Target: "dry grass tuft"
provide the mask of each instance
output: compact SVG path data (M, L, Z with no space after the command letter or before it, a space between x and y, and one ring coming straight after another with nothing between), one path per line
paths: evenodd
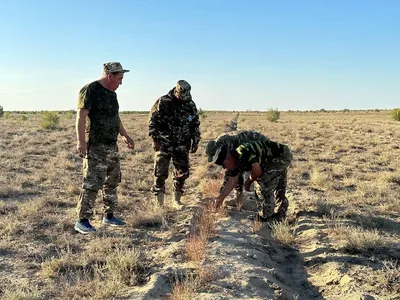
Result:
M188 261L200 262L205 256L206 245L209 238L213 236L215 232L214 223L216 219L216 214L211 211L211 207L205 206L207 207L203 207L192 225L193 227L189 236L186 242L186 253Z
M175 283L173 286L171 294L169 296L169 300L185 300L193 298L196 294L198 290L214 280L216 274L214 268L207 266L201 266L193 272L185 275L186 276L180 276L184 278L179 278L179 276L175 276Z
M257 219L253 221L251 225L251 230L253 234L254 234L260 231L263 226L263 223Z
M169 295L169 299L172 300L185 300L192 299L196 293L196 291L199 287L201 284L199 278L191 274L187 276L182 280L178 278L173 286L171 294Z
M271 227L271 235L282 243L290 246L295 244L295 236L294 231L290 226L286 220L282 222L272 222Z
M6 288L4 295L4 300L41 300L43 299L39 290L7 290Z
M380 250L386 246L384 239L380 233L376 230L365 230L361 228L347 227L342 227L343 231L342 232L343 237L345 241L344 250L351 253L359 253L374 252Z
M132 226L136 227L140 226L149 227L155 227L164 226L166 223L166 214L165 209L161 207L156 203L152 200L147 202L144 206L139 207L135 212L134 218L131 220Z
M200 262L205 256L205 252L207 240L200 236L195 236L193 237L189 237L186 242L186 254L187 258L189 261Z
M221 185L222 182L220 180L212 179L205 179L201 181L198 187L203 196L208 198L217 197L215 196L219 194L219 192Z
M143 281L143 277L145 269L140 260L140 254L139 250L135 248L131 249L124 249L118 248L108 255L106 260L106 264L104 268L104 274L113 281L118 282L122 282L128 286L137 284Z

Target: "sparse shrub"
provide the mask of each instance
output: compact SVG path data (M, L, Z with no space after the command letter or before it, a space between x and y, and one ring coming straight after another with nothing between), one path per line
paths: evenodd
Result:
M182 274L175 274L174 278L174 282L171 293L168 298L170 300L181 300L192 299L196 294L200 290L204 290L205 286L214 280L216 272L214 268L208 265L202 265L192 273L186 272Z
M287 221L283 221L285 222L273 222L271 226L272 228L272 236L284 244L288 245L292 245L295 244L295 236L293 231Z
M257 220L256 220L252 223L251 228L253 234L254 234L260 231L263 225L263 223L261 221Z
M193 274L189 274L184 277L185 278L179 278L176 274L175 279L176 283L173 285L171 294L170 294L168 299L171 300L181 300L192 299L195 294L196 294L196 290L200 287L201 283L199 278Z
M203 196L209 198L211 198L214 197L217 193L218 195L221 183L221 181L220 180L210 179L205 179L201 181L199 185L199 189Z
M203 259L205 255L205 251L207 240L200 236L195 236L190 238L189 238L186 243L186 249L187 259L190 261L198 262L202 260Z
M107 256L106 265L105 267L107 271L106 274L111 278L117 281L122 282L127 285L134 285L140 282L142 279L144 268L141 262L140 257L140 252L136 248L130 249L122 249L118 248Z
M73 119L75 114L76 113L72 110L73 111L67 111L65 114L65 115L67 119Z
M201 119L205 119L207 116L204 110L200 108L198 110L198 114Z
M332 203L328 203L325 199L320 199L316 201L315 206L316 204L316 209L319 214L323 216L327 216L328 217L333 216L336 214L335 207Z
M20 118L21 121L27 121L28 119L26 115L21 115Z
M384 247L385 247L385 243L384 239L381 235L377 230L373 230L369 231L361 228L347 228L347 232L345 232L343 236L345 240L345 245L344 249L351 253L363 253L371 251L376 251Z
M4 295L3 294L5 300L38 300L43 299L39 290L35 288L33 289L26 288L22 289L14 288L16 289L10 290L6 289Z
M49 129L53 130L59 128L59 124L60 118L58 113L56 112L45 111L41 113L42 120L41 121L41 127L44 129Z
M275 110L271 108L272 109L269 109L266 113L266 117L268 121L272 122L276 122L280 117L280 113L277 108L276 110L275 108Z
M3 117L4 113L4 110L2 106L0 104L0 117Z
M393 109L391 113L392 114L392 118L397 121L400 121L400 110L398 107L397 109Z

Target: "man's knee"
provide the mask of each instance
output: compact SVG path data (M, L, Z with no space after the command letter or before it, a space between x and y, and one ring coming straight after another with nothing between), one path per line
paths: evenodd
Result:
M166 164L168 163L161 161L163 162L156 162L155 165L154 172L154 176L160 179L161 180L165 180L168 178L169 168L169 164Z

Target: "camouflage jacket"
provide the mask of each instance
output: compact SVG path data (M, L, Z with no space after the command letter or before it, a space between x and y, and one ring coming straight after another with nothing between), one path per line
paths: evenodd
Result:
M235 131L229 132L222 134L216 139L216 143L215 148L217 149L220 147L224 147L229 150L231 150L235 149L241 144L246 143L252 141L267 141L268 139L267 137L262 134L252 130L243 130L241 131Z
M77 109L87 108L89 112L86 122L86 141L92 145L113 144L117 142L120 127L119 106L116 93L103 87L97 80L91 83L86 85L80 90L79 95Z
M181 101L174 96L174 88L168 94L161 97L155 102L149 114L149 119L148 123L149 127L149 136L151 136L154 141L158 141L163 147L174 147L183 146L190 147L190 143L199 143L200 139L200 123L196 105L192 100L186 101Z
M249 140L246 142L242 143L234 150L238 163L236 169L228 170L227 175L230 176L235 176L240 173L246 171L251 171L253 163L260 163L262 170L275 159L285 159L284 154L290 153L288 146L275 142L265 139L267 140Z

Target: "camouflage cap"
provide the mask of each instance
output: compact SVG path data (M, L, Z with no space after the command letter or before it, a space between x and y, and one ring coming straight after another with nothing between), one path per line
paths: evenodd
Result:
M175 88L180 98L185 101L188 101L192 99L190 91L191 91L191 86L187 81L183 80L179 80L176 84L176 86Z
M214 155L212 159L212 162L218 165L220 165L222 166L224 161L226 157L228 152L227 148L222 146L217 148Z
M123 69L122 65L118 62L109 62L103 64L103 72L106 74L114 73L118 72L123 73L131 71L129 70Z
M213 140L207 143L205 151L208 157L208 162L212 162L213 160L213 158L217 149L216 142Z

